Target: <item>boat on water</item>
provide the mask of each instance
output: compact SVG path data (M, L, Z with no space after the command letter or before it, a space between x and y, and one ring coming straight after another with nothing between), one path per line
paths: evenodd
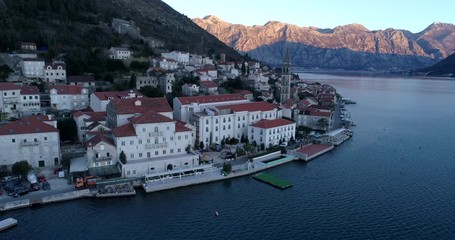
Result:
M12 218L7 218L1 221L0 222L0 231L2 231L10 228L16 226L18 221L16 219Z

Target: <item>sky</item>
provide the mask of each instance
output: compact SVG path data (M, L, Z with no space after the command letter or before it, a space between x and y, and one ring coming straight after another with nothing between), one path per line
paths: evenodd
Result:
M190 18L203 17L210 15L214 15L229 23L248 25L246 26L262 25L271 20L292 24L302 27L312 26L322 28L333 28L337 26L355 23L361 24L371 30L383 30L388 28L403 29L416 33L423 30L434 22L455 23L455 0L374 0L268 0L162 0L179 12Z

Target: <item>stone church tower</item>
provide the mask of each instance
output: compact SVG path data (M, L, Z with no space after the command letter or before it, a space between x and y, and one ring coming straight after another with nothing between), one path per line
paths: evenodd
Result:
M281 104L290 98L290 85L292 76L290 71L291 67L291 63L288 49L286 49L286 51L283 63L282 70L281 85L280 100Z

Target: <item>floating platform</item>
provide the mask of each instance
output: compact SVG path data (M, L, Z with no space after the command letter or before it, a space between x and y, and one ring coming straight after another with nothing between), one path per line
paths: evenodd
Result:
M259 173L255 175L253 175L253 178L260 181L268 184L281 189L285 189L293 186L292 183L282 179L280 179L272 175L265 173Z
M16 226L18 221L16 219L12 218L8 218L6 219L5 219L1 221L0 222L0 231L2 231L10 228Z

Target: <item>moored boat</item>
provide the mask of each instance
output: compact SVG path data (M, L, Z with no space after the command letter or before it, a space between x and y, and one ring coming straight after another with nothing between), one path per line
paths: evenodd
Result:
M16 226L18 221L16 219L12 218L7 218L1 221L0 222L0 231L2 231L12 227Z

